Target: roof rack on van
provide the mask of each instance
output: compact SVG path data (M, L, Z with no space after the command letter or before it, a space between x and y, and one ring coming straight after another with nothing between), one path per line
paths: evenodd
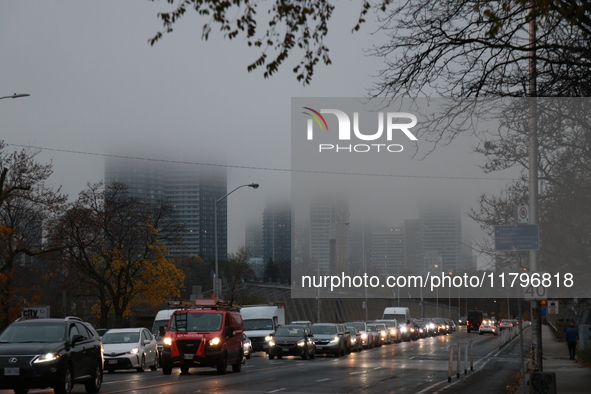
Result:
M193 306L194 304L194 302L190 301L169 301L168 303L169 309L173 309L177 308L181 309L185 308L189 308Z
M220 300L218 299L213 299L206 298L202 299L196 299L194 304L190 309L203 309L222 310L239 311L240 307L238 304Z

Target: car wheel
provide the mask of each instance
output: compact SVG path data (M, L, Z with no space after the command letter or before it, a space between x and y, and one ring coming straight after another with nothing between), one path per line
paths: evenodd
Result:
M101 387L103 378L103 372L101 368L100 361L99 359L96 363L96 366L94 374L91 381L85 382L85 388L87 393L98 393Z
M278 360L282 360L282 355L278 355L276 356Z
M241 370L243 356L242 351L236 361L236 363L232 364L232 370L234 373L238 373L242 371Z
M307 347L307 345L303 350L302 357L301 355L303 361L304 360L308 360L309 358L309 351Z
M311 354L310 355L310 359L315 359L316 352L314 347L313 350Z
M15 394L27 394L29 390L28 388L18 388L13 390Z
M57 394L69 394L72 392L72 388L74 383L73 379L73 375L71 366L67 365L66 364L63 380L63 382L60 382L59 385L54 387L54 393Z
M159 357L157 354L154 361L154 365L150 366L151 371L156 371L159 367Z
M162 369L163 375L170 375L172 371L172 366L165 362L164 362L162 366Z
M218 374L223 375L226 373L227 365L227 356L228 355L224 354L220 362L217 366L217 370Z
M145 356L142 356L141 362L139 367L136 368L137 372L144 372L145 368Z
M483 333L481 332L479 332L479 335L483 335Z
M113 369L108 369L107 372L111 374L115 372L114 371Z
M268 355L269 360L274 360L275 356L271 354Z

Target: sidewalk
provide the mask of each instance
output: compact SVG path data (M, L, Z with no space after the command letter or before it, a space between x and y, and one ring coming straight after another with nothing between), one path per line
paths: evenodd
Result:
M591 393L591 369L583 367L575 361L569 359L567 344L566 342L559 342L549 326L542 325L543 366L543 372L554 372L556 377L556 385L557 393Z

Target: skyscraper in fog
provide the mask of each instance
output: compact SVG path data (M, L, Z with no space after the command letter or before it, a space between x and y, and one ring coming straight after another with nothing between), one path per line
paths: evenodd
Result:
M275 262L283 262L291 260L291 230L292 216L291 205L288 203L272 202L268 202L263 212L263 256L265 264L271 258Z
M183 226L183 244L181 249L167 244L169 251L172 255L200 255L207 259L213 259L215 254L214 233L214 204L216 200L224 196L227 192L227 179L225 167L201 166L161 161L138 160L114 157L108 157L105 162L105 184L119 182L128 186L130 195L151 201L166 200L174 206L178 220ZM227 211L226 198L217 204L218 230L218 257L223 260L227 254Z
M459 204L438 202L421 204L419 210L422 227L423 271L440 272L444 272L453 271L461 268L462 263L461 242L462 238L461 231L461 216Z
M323 197L312 201L310 208L310 251L311 267L313 267L323 275L330 273L337 274L338 272L347 271L348 267L348 225L350 216L348 202L341 199Z
M263 258L263 239L262 222L260 218L257 220L249 220L245 227L245 247L248 249L250 258Z
M405 229L401 228L391 227L392 228L374 229L372 234L371 251L371 260L374 273L380 274L384 277L388 275L398 275L401 269L404 270L405 266Z

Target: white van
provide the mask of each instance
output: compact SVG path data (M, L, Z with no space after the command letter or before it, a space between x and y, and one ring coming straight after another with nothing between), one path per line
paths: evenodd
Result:
M408 307L386 307L384 310L382 319L390 320L393 319L397 320L399 324L406 324L410 321L411 317L410 311Z
M167 309L158 311L154 320L153 326L151 331L156 338L158 345L158 354L161 355L163 348L163 338L160 336L159 331L160 327L166 328L168 324L170 317L174 311L178 310L179 308L174 309Z
M244 323L244 330L248 338L251 340L253 352L262 351L267 351L267 342L269 335L273 333L281 325L285 325L285 309L280 306L275 306L265 305L263 306L252 306L242 307L240 310Z
M384 310L382 319L389 320L395 319L398 323L400 334L400 339L403 341L411 341L411 335L409 327L406 325L410 322L411 316L410 311L408 307L386 307Z

